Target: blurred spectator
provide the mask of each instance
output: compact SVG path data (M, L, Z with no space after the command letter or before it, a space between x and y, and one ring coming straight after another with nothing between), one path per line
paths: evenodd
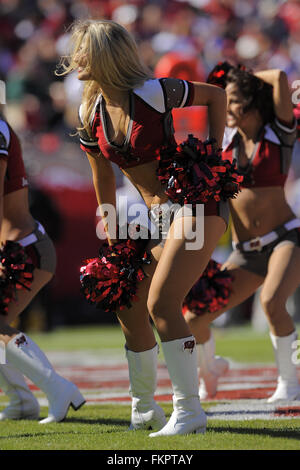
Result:
M149 0L108 0L104 1L86 0L0 0L0 26L1 30L0 47L0 77L6 81L8 98L11 108L18 106L18 124L21 131L38 133L57 132L63 139L77 123L76 108L80 100L81 89L76 76L63 80L53 75L61 53L67 53L68 27L75 20L88 17L112 19L121 23L135 35L145 61L153 71L164 54L171 52L192 56L201 63L206 75L212 66L219 60L229 60L242 63L253 68L280 67L286 71L291 81L300 78L300 29L300 2L295 0L282 1L274 0Z

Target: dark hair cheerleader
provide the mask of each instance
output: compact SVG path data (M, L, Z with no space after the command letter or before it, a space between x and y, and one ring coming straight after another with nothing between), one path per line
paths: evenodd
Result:
M207 83L215 85L225 89L227 85L231 83L236 84L239 89L242 90L243 98L243 112L245 113L252 109L258 109L262 117L264 124L271 121L275 118L273 96L273 87L256 76L244 66L240 64L234 66L225 61L226 62L219 62L210 73L207 79Z

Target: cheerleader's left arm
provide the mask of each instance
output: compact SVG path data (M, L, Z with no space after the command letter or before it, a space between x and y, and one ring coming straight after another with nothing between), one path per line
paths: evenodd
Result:
M215 138L220 149L222 146L223 137L225 128L227 103L226 92L222 88L209 84L197 82L193 82L194 88L194 97L191 106L207 106L208 112L208 118L209 138Z
M256 71L254 75L259 78L273 87L273 93L274 111L277 118L285 124L292 125L294 121L293 108L291 97L291 91L289 85L287 76L285 72L279 69L271 69L257 72Z

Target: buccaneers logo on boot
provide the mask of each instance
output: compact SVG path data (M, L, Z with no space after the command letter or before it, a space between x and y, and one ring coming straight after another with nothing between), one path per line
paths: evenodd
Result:
M187 350L192 354L195 346L195 340L193 339L194 340L189 340L184 342L183 345L183 349L184 351Z
M22 344L25 344L23 343L27 344L27 341L25 335L23 335L21 336L16 338L15 343L19 348Z

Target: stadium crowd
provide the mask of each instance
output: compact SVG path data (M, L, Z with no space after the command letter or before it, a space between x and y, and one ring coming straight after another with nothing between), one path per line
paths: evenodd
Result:
M258 69L262 67L283 69L288 75L291 83L299 78L300 64L300 34L298 26L300 19L300 2L296 0L283 1L273 0L222 0L192 0L188 1L162 0L134 0L130 1L116 0L77 0L73 1L65 0L0 0L1 13L0 74L7 84L8 102L18 107L18 127L37 133L55 132L64 139L67 129L73 129L77 115L71 107L79 101L77 80L60 80L53 74L61 53L67 52L68 33L66 28L74 20L87 17L112 19L122 24L133 33L137 40L145 62L153 69L161 56L170 51L176 51L197 58L206 75L219 60L233 60Z
M78 228L84 217L91 218L91 214L86 211L85 197L91 191L89 169L77 140L72 134L78 123L78 108L80 101L81 85L74 74L65 79L54 74L61 55L67 54L69 37L68 26L76 19L88 18L97 19L103 18L112 19L126 27L136 38L144 61L154 71L159 60L170 52L176 52L184 57L196 59L199 67L199 75L204 80L209 72L217 62L227 60L234 63L241 63L252 69L280 68L286 72L291 86L300 78L300 0L188 0L23 0L0 0L0 78L6 82L7 92L7 117L21 137L28 176L33 186L47 194L61 216L53 215L56 224L62 225L57 242L58 249L65 253L66 242L69 250L70 264L65 254L63 262L59 261L57 275L52 285L52 296L60 299L74 297L74 284L78 282L76 268L71 266L75 252L80 255L80 244L84 233ZM295 147L293 163L287 188L288 197L296 213L300 216L300 165L296 158L300 151L299 139ZM72 272L70 282L63 285L62 279L66 280L66 264ZM61 300L61 312L57 312L57 322L68 320L58 318L66 309L66 304ZM76 190L80 196L82 205L73 202ZM73 321L79 320L80 312L76 318L76 307L72 304ZM72 232L73 247L68 242L66 232ZM94 225L90 230L90 237L96 239ZM118 186L122 188L123 178L118 174ZM72 224L67 221L73 217Z

